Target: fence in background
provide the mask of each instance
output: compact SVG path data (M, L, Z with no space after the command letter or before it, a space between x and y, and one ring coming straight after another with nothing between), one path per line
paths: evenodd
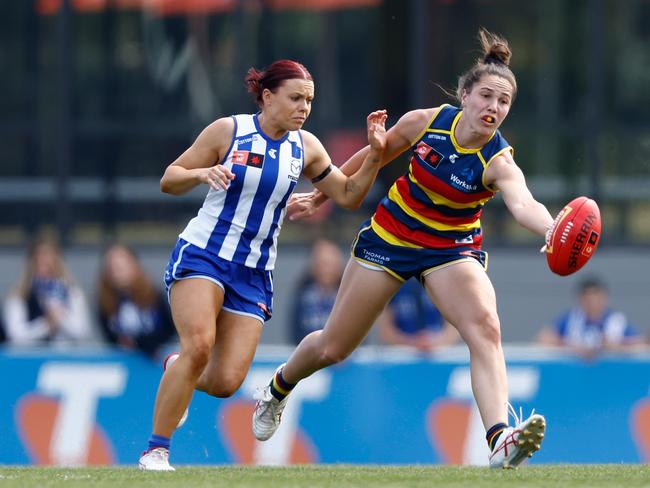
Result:
M172 463L177 464L262 464L321 463L436 464L441 463L485 465L487 458L484 431L472 399L467 358L463 348L452 348L435 358L415 357L400 350L368 349L358 352L350 362L317 373L297 387L284 413L282 426L268 443L255 442L250 429L253 390L266 382L279 362L287 358L288 349L259 354L242 388L234 397L220 401L197 392L192 402L188 422L173 437ZM57 464L61 465L114 464L134 465L150 434L151 413L161 368L142 357L107 351L70 352L14 351L0 351L0 368L12 374L0 393L0 464ZM650 357L609 357L587 363L567 356L552 356L548 351L531 348L507 348L511 401L527 413L534 407L548 418L548 429L542 450L533 458L532 463L650 463Z

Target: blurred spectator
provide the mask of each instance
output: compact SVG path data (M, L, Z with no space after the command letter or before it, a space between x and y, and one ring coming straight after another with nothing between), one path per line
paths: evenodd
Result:
M52 239L40 239L35 241L29 250L21 279L5 299L3 311L7 340L11 345L33 345L47 343L69 343L98 340L97 334L92 321L85 296L81 288L76 284L67 270L62 256L58 247Z
M333 242L326 239L318 239L313 243L309 261L309 268L296 289L292 325L292 339L296 345L308 334L324 327L334 303L343 272L344 262L343 255L340 248Z
M604 350L617 351L643 348L645 344L645 339L627 319L624 313L610 308L608 301L608 290L602 281L594 277L589 277L580 283L578 290L577 303L570 309L558 317L553 326L548 326L542 329L538 336L538 342L545 345L565 347L585 357L590 357Z
M378 320L379 338L382 343L389 345L404 345L413 347L423 352L431 352L439 348L456 343L460 337L455 328L444 319L438 310L432 303L421 283L414 279L410 279L404 284L385 308Z
M161 289L156 288L146 274L134 252L123 244L113 244L103 254L98 286L99 316L101 327L108 341L127 349L136 349L154 357L162 345L176 335L167 301Z

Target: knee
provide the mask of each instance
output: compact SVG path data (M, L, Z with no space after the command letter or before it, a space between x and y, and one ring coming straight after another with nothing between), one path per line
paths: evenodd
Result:
M353 352L346 350L324 334L322 329L311 333L305 338L301 344L308 352L311 357L315 359L315 365L318 369L342 362L345 359Z
M213 381L203 389L209 395L219 398L227 398L232 396L240 387L243 381L243 376L236 374L229 375L222 375Z
M197 334L188 340L182 341L182 354L189 362L192 372L199 376L207 364L210 357L211 351L213 346L213 342L209 336Z
M494 312L486 310L476 316L473 321L472 325L465 330L466 333L462 334L468 346L472 350L478 352L489 346L496 347L500 346L501 342L500 323L497 314Z
M500 322L496 312L490 311L485 311L482 315L478 323L479 325L478 329L479 329L482 341L491 345L496 346L501 344L501 339Z
M333 344L334 345L326 345L321 349L319 357L320 357L321 366L324 367L339 363L346 359L350 355L350 351L345 351Z

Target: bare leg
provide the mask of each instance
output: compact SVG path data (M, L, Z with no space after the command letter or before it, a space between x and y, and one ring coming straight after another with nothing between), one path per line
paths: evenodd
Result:
M164 374L159 387L154 408L153 433L165 437L171 437L180 419L190 402L198 379L208 362L215 340L216 318L223 302L223 290L215 284L207 280L198 278L179 281L173 285L170 294L173 319L180 338L180 356Z
M363 340L386 304L399 288L402 283L387 272L367 269L351 258L346 267L333 309L323 330L311 333L303 339L291 356L283 370L283 378L290 383L295 383L322 368L341 361L354 351Z
M215 344L209 360L197 383L197 389L216 397L225 398L230 396L238 390L245 378L250 368L262 330L262 321L248 316L222 311L217 321L217 327Z
M504 355L501 345L500 326L498 316L494 289L486 273L477 262L464 261L431 272L425 278L425 285L430 296L445 318L457 328L461 336L468 346L470 353L470 367L473 392L486 430L498 423L507 423L507 411L508 389Z

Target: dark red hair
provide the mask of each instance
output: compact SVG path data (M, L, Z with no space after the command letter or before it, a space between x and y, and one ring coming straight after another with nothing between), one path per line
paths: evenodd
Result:
M262 107L263 103L262 98L263 89L267 89L274 93L283 82L288 79L301 79L313 81L312 76L305 66L295 61L285 59L276 61L269 66L264 71L259 71L252 67L248 71L245 80L247 91L253 95L258 106Z

